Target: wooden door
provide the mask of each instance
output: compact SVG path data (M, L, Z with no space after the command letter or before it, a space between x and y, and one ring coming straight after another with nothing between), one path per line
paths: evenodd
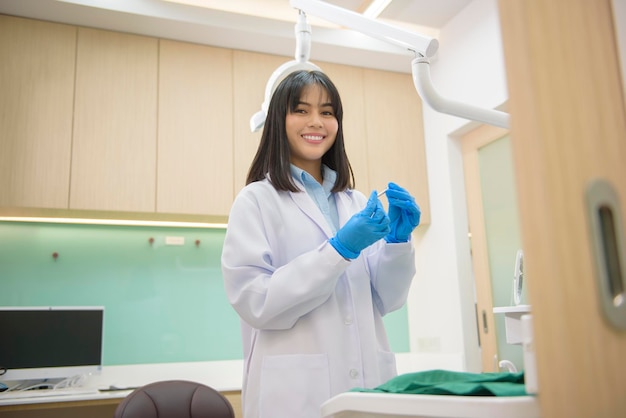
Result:
M509 133L505 129L484 125L464 135L460 139L462 151L470 240L471 244L472 264L476 296L476 307L479 337L483 372L495 372L499 370L498 364L499 360L497 339L502 337L497 335L495 318L493 312L492 276L489 264L489 256L480 178L479 149Z
M529 298L532 304L541 415L547 418L626 417L626 361L626 332L608 324L599 301L595 262L585 197L587 188L594 179L603 179L612 184L621 201L621 209L615 214L626 220L626 117L621 76L610 0L500 0L499 6L510 100L511 134L515 164Z

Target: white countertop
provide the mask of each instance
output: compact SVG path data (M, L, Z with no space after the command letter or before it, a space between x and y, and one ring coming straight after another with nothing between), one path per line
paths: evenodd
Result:
M243 360L232 360L228 361L217 361L151 364L104 366L100 374L88 376L85 387L100 390L114 388L129 389L112 391L108 390L86 394L14 399L0 397L0 408L4 405L31 404L57 402L117 399L127 396L133 389L156 381L177 379L195 381L205 384L221 392L238 391L242 389L243 369ZM462 353L397 353L396 357L399 374L438 368L445 369L463 371Z
M460 418L540 418L540 410L537 398L530 396L508 397L428 395L375 393L347 392L334 397L322 405L322 417L327 418L445 418L453 417Z
M4 405L31 404L57 402L62 402L115 399L125 397L135 388L158 381L167 380L188 380L202 383L222 392L241 390L242 380L243 361L239 360L228 361L192 362L110 366L103 366L101 374L88 376L83 388L93 389L91 393L68 394L56 395L51 391L49 396L24 397L12 398L5 392L0 393L0 407ZM126 390L109 390L113 387Z
M89 401L113 399L118 399L126 397L132 390L125 390L121 391L108 391L100 392L69 395L59 395L51 394L48 396L40 396L29 398L19 397L21 398L11 398L6 392L0 393L0 408L3 406L37 404L62 402L85 401Z

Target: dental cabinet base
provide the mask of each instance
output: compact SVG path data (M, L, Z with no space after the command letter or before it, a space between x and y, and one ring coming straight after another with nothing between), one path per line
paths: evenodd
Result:
M536 398L531 396L511 397L494 397L398 394L347 392L334 397L321 406L322 418L489 418L540 418L539 404Z
M98 395L78 397L58 397L56 398L52 396L48 398L38 400L32 403L20 403L16 400L15 404L6 404L0 405L0 418L80 418L84 417L97 418L112 418L117 406L129 392L125 392L119 396L103 395Z
M120 403L132 390L121 390L73 396L69 395L65 396L52 395L48 397L17 399L5 399L0 405L0 418L109 418L113 417L115 410ZM242 418L241 403L241 392L236 390L219 391L227 398L233 407L236 418Z

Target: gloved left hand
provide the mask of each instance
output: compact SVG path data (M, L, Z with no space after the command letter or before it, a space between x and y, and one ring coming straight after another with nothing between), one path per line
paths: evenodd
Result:
M388 215L390 219L390 224L391 232L384 239L389 243L407 242L413 230L419 225L421 214L419 206L415 203L415 199L410 194L407 190L390 181L386 194L389 204Z
M373 191L370 196L365 208L351 217L343 227L337 231L336 235L328 241L345 259L353 259L358 257L362 250L384 237L390 231L389 224L389 219L377 195L376 191Z

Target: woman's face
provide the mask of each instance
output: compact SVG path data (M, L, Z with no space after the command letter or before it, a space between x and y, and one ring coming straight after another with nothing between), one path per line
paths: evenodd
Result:
M294 111L286 115L286 130L291 156L291 163L316 177L321 176L320 171L322 157L334 144L338 130L338 122L333 110L332 104L325 89L318 85L312 85L306 87L303 91L298 104Z

